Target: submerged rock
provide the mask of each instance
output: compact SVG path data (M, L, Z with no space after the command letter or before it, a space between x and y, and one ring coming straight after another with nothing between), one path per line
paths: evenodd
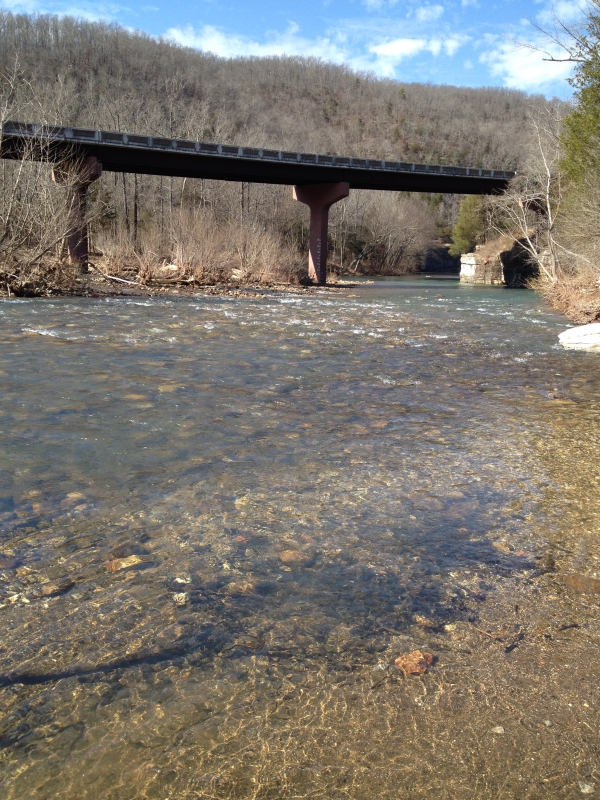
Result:
M568 329L559 334L559 340L563 347L571 349L585 349L600 350L600 323L592 323Z
M220 593L230 596L239 595L245 595L254 593L255 589L254 583L247 581L232 581L221 588Z
M304 566L310 564L313 559L312 554L293 549L288 549L279 553L280 560L285 564L288 565Z
M583 594L600 594L600 580L597 579L590 576L574 573L566 576L564 581L567 586L577 592Z
M33 589L33 595L37 597L51 597L66 593L75 586L75 581L69 578L65 578L45 583Z
M127 569L139 564L142 560L139 555L135 554L122 558L112 558L104 564L109 572L115 572L123 569Z
M9 569L11 570L17 568L19 563L18 559L10 555L0 553L0 569Z
M403 672L405 677L411 674L423 675L432 664L434 659L432 654L416 650L408 654L398 657L395 661L396 668Z

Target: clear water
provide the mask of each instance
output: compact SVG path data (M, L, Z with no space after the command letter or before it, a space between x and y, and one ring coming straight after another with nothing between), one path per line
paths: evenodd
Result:
M431 795L442 797L577 797L583 785L595 786L597 750L574 713L595 714L594 691L589 662L580 655L597 636L595 597L579 605L561 588L560 570L596 574L599 356L563 350L556 339L566 322L543 308L533 292L466 286L447 280L411 279L365 285L345 293L229 298L4 301L0 306L0 795L4 798L363 798ZM418 648L432 652L437 660L427 676L405 679L392 668L396 656ZM542 634L563 619L577 621L561 635L578 641ZM545 741L562 719L563 741Z

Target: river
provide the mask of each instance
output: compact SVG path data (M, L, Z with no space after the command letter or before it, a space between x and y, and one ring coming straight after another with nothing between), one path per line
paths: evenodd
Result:
M600 381L598 354L563 350L556 340L566 321L545 309L534 292L464 285L452 280L410 278L303 296L13 300L0 303L0 794L3 800L89 798L111 800L337 798L571 798L600 791L599 734L598 595L574 591L564 580L571 573L599 576L600 485L598 476ZM405 677L393 666L396 658L418 648L436 658L427 675Z

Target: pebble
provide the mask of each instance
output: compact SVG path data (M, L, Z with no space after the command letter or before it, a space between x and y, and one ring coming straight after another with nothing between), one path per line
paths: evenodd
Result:
M495 734L503 734L506 732L505 731L504 727L500 726L495 726L497 727L492 728L491 732Z
M188 592L181 592L179 593L173 593L172 596L174 601L177 606L185 606L188 601L189 597Z
M579 781L578 783L580 790L582 794L590 794L594 793L594 786L582 781Z

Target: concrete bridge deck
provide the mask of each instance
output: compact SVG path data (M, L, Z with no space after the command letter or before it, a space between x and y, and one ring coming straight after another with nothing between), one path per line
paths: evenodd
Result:
M86 214L86 187L99 177L103 171L286 185L294 185L294 197L310 207L309 276L320 285L326 281L328 211L331 205L348 196L350 189L470 194L494 194L503 192L514 173L509 171L346 157L247 147L88 129L9 121L3 124L0 146L0 158L40 160L54 164L54 179L66 184L71 218L71 231L67 238L70 259L87 269L88 252Z
M69 127L44 126L30 123L8 122L3 125L0 154L1 158L20 158L27 141L38 143L46 148L51 161L72 153L87 157L96 157L105 171L289 185L346 182L351 189L364 189L472 194L489 194L503 191L514 173L508 171L355 158L209 143Z

